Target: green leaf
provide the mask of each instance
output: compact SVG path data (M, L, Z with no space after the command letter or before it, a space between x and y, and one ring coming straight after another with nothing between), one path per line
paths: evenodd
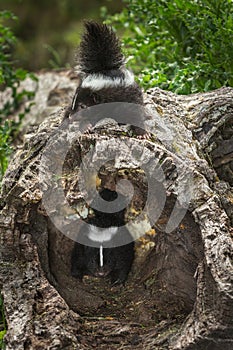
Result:
M188 1L184 0L125 0L126 8L119 14L112 16L107 16L107 22L122 30L122 26L127 29L124 34L125 54L130 57L130 66L138 76L138 80L141 86L147 89L152 86L158 86L164 89L168 89L178 93L188 93L212 90L223 85L233 86L233 74L232 56L233 48L233 4L231 0L211 1L203 0L199 1L193 0ZM153 69L157 73L150 78L147 72Z

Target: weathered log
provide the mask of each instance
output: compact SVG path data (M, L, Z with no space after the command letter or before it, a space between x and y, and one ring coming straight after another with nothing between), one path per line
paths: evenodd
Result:
M146 128L154 135L147 140L133 137L129 128L107 119L98 124L90 131L81 135L75 126L62 122L64 111L63 109L46 118L36 131L25 134L25 145L15 153L3 181L2 192L0 267L0 282L4 303L8 329L5 339L6 349L132 349L231 349L233 345L233 313L232 226L232 153L231 146L232 132L231 125L233 102L233 89L223 88L210 93L180 96L157 89L151 89L145 97L147 112ZM135 237L151 228L146 217L154 218L154 213L159 213L156 222L152 222L153 230L137 240L136 257L132 270L125 287L111 287L106 279L84 278L83 284L70 276L70 258L74 236L78 227L72 231L72 222L80 211L87 211L85 184L80 169L87 154L90 164L104 164L97 178L102 186L112 189L119 180L129 180L133 186L134 194L126 216L130 219L139 212L145 213L144 204L148 202L148 188L156 199L150 202L149 211L137 218L134 224L128 226ZM63 220L62 227L54 218L51 198L59 187L63 194L57 203ZM62 148L58 145L66 145L67 128L73 136L61 165L53 160L60 160ZM119 192L130 192L129 183L120 181ZM61 228L66 226L68 234L63 234ZM86 183L93 182L90 173ZM227 163L228 174L223 173ZM152 188L148 179L153 179ZM55 172L61 168L61 174ZM51 172L58 176L52 177Z

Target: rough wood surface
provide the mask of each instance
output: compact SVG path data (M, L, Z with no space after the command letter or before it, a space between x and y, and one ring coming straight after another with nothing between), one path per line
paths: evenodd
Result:
M46 171L50 165L42 162L42 155L54 135L59 135L58 142L64 140L66 133L66 125L62 123L64 109L57 111L42 122L36 130L32 130L25 135L25 142L14 155L5 176L2 188L0 226L1 230L0 263L0 281L8 327L5 339L6 349L133 349L229 349L233 348L233 321L232 216L232 149L233 89L223 88L210 93L180 96L157 89L151 89L145 97L147 112L146 126L153 136L147 140L132 137L127 127L119 125L108 119L84 135L73 134L73 142L65 159L63 171L66 176L62 181L51 179ZM136 259L125 287L110 287L108 281L87 277L82 284L70 276L70 253L74 242L56 228L43 205L43 198L49 185L62 186L70 208L83 205L84 191L79 187L82 182L79 169L82 156L89 152L95 145L89 163L100 162L104 155L115 152L115 163L110 162L102 175L102 184L111 189L115 182L123 179L131 181L135 191L132 203L134 211L138 211L145 201L147 188L146 175L153 176L156 167L151 166L144 171L138 171L140 164L137 155L147 163L160 165L164 175L163 183L166 200L161 213L154 227L154 233L137 240ZM168 223L175 207L182 220L169 232ZM146 231L147 223L141 217L131 229L133 234ZM46 101L51 93L49 87L44 94L40 89L37 93ZM52 141L53 155L59 156L59 148ZM75 215L72 210L63 217ZM187 175L192 180L187 188ZM158 209L155 202L151 212ZM63 79L60 74L59 79L61 85ZM128 216L133 214L129 209Z

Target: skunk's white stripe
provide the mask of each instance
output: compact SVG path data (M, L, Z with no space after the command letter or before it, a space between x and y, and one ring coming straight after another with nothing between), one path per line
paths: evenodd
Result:
M90 226L89 231L87 235L89 239L95 242L105 242L111 240L118 230L118 227L111 227L104 229L93 226Z
M126 69L124 69L123 74L124 72L124 77L122 78L118 78L120 77L114 78L108 77L100 73L92 74L87 75L83 80L81 86L84 88L88 88L92 90L96 91L100 90L104 88L114 87L123 86L129 86L133 84L134 82L134 77L133 73Z
M103 246L101 243L100 248L100 267L103 267Z

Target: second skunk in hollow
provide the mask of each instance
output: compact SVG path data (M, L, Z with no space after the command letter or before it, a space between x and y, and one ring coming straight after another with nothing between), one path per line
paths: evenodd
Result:
M122 53L119 40L111 28L104 24L99 24L88 20L85 24L85 31L82 37L77 57L77 72L80 82L77 88L71 105L67 110L65 114L65 118L70 117L75 113L95 105L104 104L114 102L123 102L143 106L143 97L142 90L135 81L133 73L126 68L125 63L125 59ZM135 125L140 127L132 127L139 134L144 134L144 114L142 110L136 109L132 107L121 106L119 111L115 111L117 116L124 114L128 114L122 123ZM111 113L115 113L111 108Z
M75 242L71 258L71 275L76 278L82 280L84 275L89 275L97 277L110 277L112 285L120 284L125 282L130 271L134 258L134 243L128 230L125 226L125 208L113 213L108 213L99 211L94 208L94 217L88 220L87 222L90 226L84 225L81 227L78 235L86 244ZM101 197L107 202L112 201L117 197L117 192L105 189L100 193ZM106 248L101 246L101 240L108 238L108 244L113 245L113 247ZM114 247L115 243L123 243L129 239L130 243ZM87 244L95 241L99 247L94 247ZM123 226L120 232L119 228L120 226Z

